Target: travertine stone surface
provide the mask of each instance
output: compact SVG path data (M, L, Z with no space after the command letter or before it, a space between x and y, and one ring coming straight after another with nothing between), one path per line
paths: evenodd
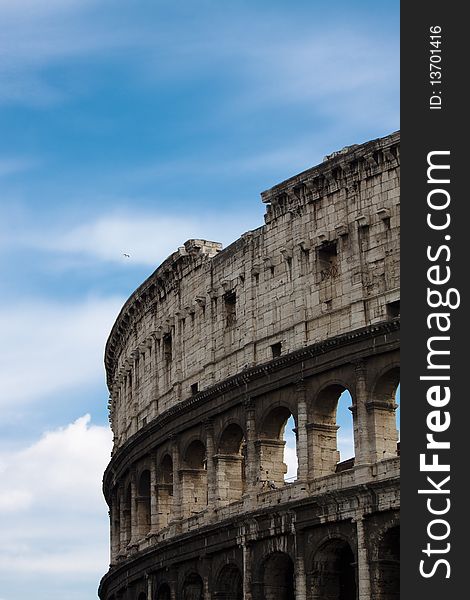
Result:
M151 275L126 302L110 334L105 356L114 444L112 459L104 475L103 490L110 509L111 533L111 567L100 583L101 600L399 600L399 458L395 396L399 382L400 303L399 282L399 133L384 138L333 153L321 164L286 181L261 194L267 208L264 224L224 249L216 242L189 240ZM350 393L355 457L342 461L338 446L338 402L345 390ZM297 477L286 481L285 427L293 417L298 466Z

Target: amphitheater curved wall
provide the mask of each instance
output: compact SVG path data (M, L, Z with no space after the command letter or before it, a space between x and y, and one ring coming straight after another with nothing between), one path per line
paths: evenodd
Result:
M105 355L114 443L112 458L104 477L104 491L111 517L111 566L100 587L101 600L154 600L167 598L288 599L397 600L399 478L395 395L399 380L399 133L330 155L323 163L261 194L267 208L264 226L247 233L224 250L216 242L189 240L151 275L126 302L110 334ZM349 390L354 427L354 459L342 463L338 452L336 410L341 392ZM297 480L286 482L283 432L290 416L295 420Z

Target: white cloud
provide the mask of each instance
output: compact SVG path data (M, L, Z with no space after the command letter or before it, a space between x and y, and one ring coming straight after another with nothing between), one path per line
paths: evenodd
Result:
M17 408L19 402L28 402L62 390L71 389L80 385L100 382L104 380L103 360L103 351L107 336L123 302L123 298L91 298L81 303L64 303L40 301L30 301L11 306L0 306L0 329L7 343L2 344L0 348L0 378L2 382L0 401L0 409Z
M37 441L28 447L12 452L0 454L0 514L2 518L2 544L0 548L0 573L6 575L26 573L73 574L92 574L97 577L106 571L108 560L108 528L107 509L101 493L101 482L102 474L109 459L111 447L111 433L108 428L91 424L89 414L66 426L46 433Z
M127 265L147 265L155 268L188 239L195 238L230 243L251 227L258 227L261 223L254 222L254 218L240 214L206 218L196 216L188 212L184 217L179 216L148 214L127 215L121 214L103 216L67 229L36 232L35 230L6 234L3 241L10 247L16 245L57 253L64 256L86 259L95 263L99 261L123 263ZM129 259L123 254L130 254ZM77 264L72 260L71 265Z

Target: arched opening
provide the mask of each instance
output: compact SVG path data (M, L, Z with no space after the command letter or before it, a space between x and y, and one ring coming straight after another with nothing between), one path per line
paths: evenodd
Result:
M160 463L160 467L157 472L157 507L159 522L159 528L163 528L167 526L171 519L173 508L173 481L174 477L173 470L173 462L172 458L169 454L165 454Z
M396 526L388 530L383 536L379 544L375 587L377 600L399 600L400 596L400 527Z
M137 509L137 522L139 537L143 537L150 531L151 525L151 495L150 472L149 470L144 470L139 477L138 486Z
M130 543L132 534L132 488L130 482L126 488L124 499L123 511L124 521L123 531L124 535L124 548Z
M284 462L287 466L287 470L283 480L289 484L297 479L298 471L297 442L296 424L293 415L291 415L286 423L283 434L283 438L285 442L284 453Z
M352 405L352 398L349 390L345 389L339 396L336 414L336 423L338 428L337 433L337 447L339 454L339 459L336 467L336 471L340 471L354 466L354 458L355 454L354 441L354 431L353 416L351 411Z
M183 600L203 600L203 582L201 577L198 574L194 573L186 576L183 586L183 591L182 596Z
M183 516L186 518L198 513L206 508L208 500L207 480L206 461L206 449L204 444L199 440L193 440L188 446L184 455L184 465L180 472L181 474Z
M356 600L355 560L350 546L346 541L339 539L333 539L326 543L316 552L313 563L312 585L313 589L312 600Z
M238 424L232 423L227 426L223 432L220 440L217 453L215 457L216 473L217 497L219 505L223 506L239 500L243 495L245 488L245 442L243 430Z
M156 596L156 600L171 600L171 591L169 585L165 583L163 583L163 584L159 586Z
M312 458L313 477L319 477L331 474L339 470L350 468L354 465L353 422L352 415L349 409L352 403L351 393L343 385L335 383L323 388L315 399L312 414L312 422L309 426L308 430L310 454Z
M269 556L265 562L263 572L263 596L264 600L294 600L294 567L292 559L286 553L280 552L275 552Z
M214 593L214 598L221 600L243 600L243 584L241 572L237 566L233 564L227 564L221 570L217 579L216 585L216 589Z
M399 367L395 367L382 374L376 383L369 404L369 428L371 436L371 452L373 460L380 460L393 457L397 455L398 432L396 418L396 413L397 405L396 400L400 379L400 371Z
M264 420L261 431L261 439L257 442L259 453L260 475L261 489L273 489L284 486L288 471L292 482L296 478L297 468L297 458L295 438L292 434L296 428L286 428L288 423L295 425L293 415L287 407L279 406L270 411ZM286 445L288 440L290 445Z

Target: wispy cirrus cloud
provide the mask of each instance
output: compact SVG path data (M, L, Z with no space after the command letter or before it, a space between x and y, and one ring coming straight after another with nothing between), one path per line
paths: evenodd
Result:
M114 213L98 216L91 220L69 226L65 225L60 228L44 229L29 228L4 234L4 243L10 247L28 248L66 257L82 258L82 268L87 269L87 262L107 262L156 267L187 240L192 238L219 241L226 244L230 243L244 232L260 225L251 215L198 215L196 211L189 210L185 216L181 216L164 213Z
M91 298L71 303L40 299L32 299L12 305L0 305L0 328L6 342L0 349L0 377L2 384L0 399L0 407L4 415L11 411L18 410L20 404L28 404L48 395L86 385L100 383L104 380L103 359L103 350L107 336L124 298L113 297L109 298Z

